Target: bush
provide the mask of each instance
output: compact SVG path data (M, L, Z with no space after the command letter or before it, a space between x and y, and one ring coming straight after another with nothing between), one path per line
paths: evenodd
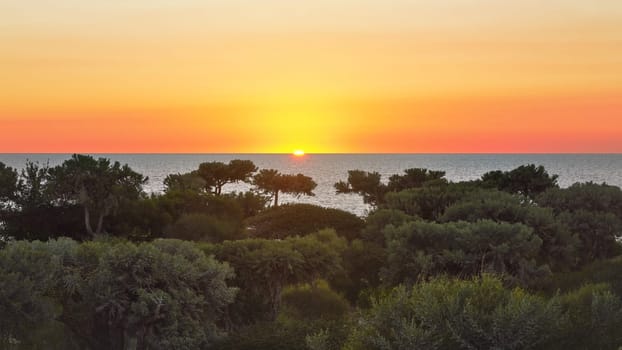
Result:
M136 348L153 349L210 348L223 331L216 325L223 310L234 299L236 291L225 283L232 275L232 269L207 256L191 243L174 240L161 240L137 245L120 240L100 240L79 244L70 239L45 242L10 242L0 253L0 344L19 343L21 348L44 349L124 349L136 344Z
M585 183L577 183L565 189L556 188L550 189L537 197L537 201L540 205L554 208L557 213L567 211L572 212L582 210L597 212L608 212L617 216L622 220L622 190L618 187L605 184L597 184L590 182Z
M561 296L560 303L564 317L560 319L561 328L556 340L549 345L547 349L617 349L622 343L622 334L619 330L622 325L622 303L619 297L612 294L607 285L594 285L588 284L576 290Z
M175 223L164 230L165 237L185 240L198 241L217 243L227 240L233 240L242 238L242 231L238 224L217 218L213 216L202 214L187 214L180 217Z
M325 283L316 286L308 285L290 287L285 290L282 297L284 312L288 315L293 318L304 320L331 319L338 319L343 317L349 312L350 308L348 301L338 294L330 289Z
M588 265L579 271L575 271L562 273L556 273L546 280L541 281L541 289L549 294L553 294L559 291L568 292L578 288L588 283L599 284L605 284L609 285L613 293L622 298L622 256L606 260L598 261Z
M443 278L419 284L411 290L400 287L377 299L370 310L363 314L350 335L345 350L367 350L452 349L537 349L557 333L557 324L561 314L556 298L548 301L540 297L529 294L521 289L506 290L500 280L489 276L471 280L451 280Z
M359 237L364 225L364 221L355 215L351 213L337 209L323 207L307 204L287 204L277 207L273 207L246 221L250 235L254 237L277 239L298 235L301 236L309 234L325 228L333 228L337 234L350 240Z
M500 274L512 282L526 284L536 277L548 272L547 266L538 265L536 261L542 241L530 228L522 224L500 223L488 220L482 220L473 223L461 222L440 224L419 221L409 222L398 227L388 226L385 230L387 241L387 263L381 272L384 282L393 285L403 283L412 284L438 275L447 274L455 276L474 276L485 272Z
M456 203L446 209L444 215L440 217L440 221L445 222L458 221L462 220L472 222L484 219L510 223L523 224L533 229L534 233L542 240L542 244L539 255L539 261L546 263L554 270L567 270L575 266L576 262L577 248L579 244L578 238L557 220L551 209L537 206L529 198L516 194L511 194L495 190L479 190L471 193Z

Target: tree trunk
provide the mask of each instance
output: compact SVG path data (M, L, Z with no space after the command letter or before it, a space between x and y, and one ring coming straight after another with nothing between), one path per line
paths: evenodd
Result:
M275 200L274 205L276 207L278 207L278 201L279 195L279 191L277 191L279 190L275 191L274 196Z
M90 213L87 206L84 206L84 215L85 225L88 235L89 233L92 237L94 234L90 220Z
M99 214L97 226L96 232L97 234L101 234L103 229L103 222L104 214L103 212Z

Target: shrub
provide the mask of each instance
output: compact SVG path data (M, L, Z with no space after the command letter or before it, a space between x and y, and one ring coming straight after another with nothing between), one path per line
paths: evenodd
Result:
M284 291L282 300L284 309L287 314L293 318L306 320L329 319L338 319L345 316L349 312L350 308L348 301L338 294L330 289L324 282L317 285L306 285L289 287Z
M202 214L187 214L180 217L175 223L164 230L165 237L185 240L211 242L216 243L228 240L240 239L242 235L242 231L238 224L220 219L213 216Z
M556 300L548 301L540 297L529 294L521 289L506 290L500 280L489 276L472 280L465 281L442 278L416 285L412 290L400 287L377 299L370 310L363 314L350 336L345 349L350 350L363 349L367 350L386 349L398 350L421 349L536 349L556 334L558 319L562 316Z
M337 209L323 207L307 204L288 204L277 207L273 207L246 221L248 226L250 235L254 237L278 239L298 235L302 236L327 228L333 228L337 234L350 240L359 237L364 225L363 220L351 213Z

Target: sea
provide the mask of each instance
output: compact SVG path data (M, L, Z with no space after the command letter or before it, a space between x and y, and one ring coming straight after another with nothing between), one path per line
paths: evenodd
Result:
M288 154L92 154L96 157L103 157L126 164L149 178L145 191L149 193L157 193L163 191L163 180L169 174L184 173L196 169L200 163L212 161L228 162L233 159L247 159L252 161L261 169L267 168L276 169L283 173L300 173L312 177L318 185L315 191L315 196L297 198L285 195L280 198L281 203L292 202L308 203L345 210L361 216L366 215L370 209L359 196L351 194L336 194L333 186L336 182L347 179L348 170L356 169L379 172L385 182L389 176L400 173L409 168L425 168L445 171L447 180L456 181L478 179L485 173L492 170L510 170L520 165L533 164L545 166L549 173L559 175L559 186L566 187L574 183L592 181L598 183L605 183L622 187L622 154L307 154L303 156L296 156ZM28 160L54 166L69 158L71 154L0 154L0 162L20 170ZM224 191L245 191L251 188L245 183L225 186Z

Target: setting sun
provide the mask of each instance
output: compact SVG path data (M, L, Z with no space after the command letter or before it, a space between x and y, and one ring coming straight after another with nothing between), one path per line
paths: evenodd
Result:
M294 152L293 150L293 155L298 157L306 155L304 154L306 153L302 150L295 150Z

